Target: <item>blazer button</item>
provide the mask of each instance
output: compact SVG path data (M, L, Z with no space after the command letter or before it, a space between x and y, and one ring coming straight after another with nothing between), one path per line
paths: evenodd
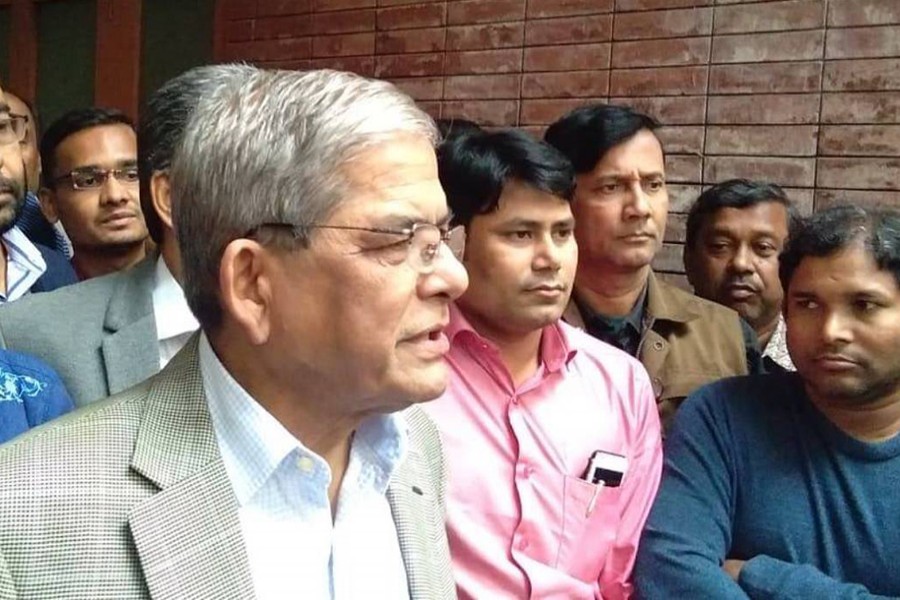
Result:
M664 347L664 346L663 342L659 341L655 341L652 346L654 350L658 351L662 351Z

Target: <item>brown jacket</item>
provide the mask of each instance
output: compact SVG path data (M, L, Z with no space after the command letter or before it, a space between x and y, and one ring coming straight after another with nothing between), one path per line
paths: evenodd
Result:
M738 314L733 310L695 296L660 280L651 272L648 281L645 322L649 325L642 338L637 356L649 373L656 397L663 426L668 427L676 410L686 396L702 385L725 377L748 374L745 344ZM571 324L584 328L584 321L574 301L570 301L563 318Z

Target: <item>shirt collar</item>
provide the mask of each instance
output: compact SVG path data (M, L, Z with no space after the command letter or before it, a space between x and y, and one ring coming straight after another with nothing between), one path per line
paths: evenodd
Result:
M556 372L573 359L577 352L571 345L567 334L557 321L543 328L541 339L540 354L540 361L549 372ZM473 340L477 340L483 349L488 349L495 353L499 351L494 343L480 335L472 326L455 303L450 304L450 320L445 333L453 346L458 335L461 341L468 337Z
M308 460L317 471L326 475L320 478L326 489L330 482L330 472L324 459L307 448L241 387L219 360L209 343L205 333L201 333L199 344L199 362L210 415L224 464L240 506L248 504L284 461L295 452L297 460ZM376 415L362 422L354 437L352 452L359 453L362 459L373 466L369 483L378 493L384 493L394 472L405 458L408 451L408 425L400 412L384 415Z
M155 270L155 281L152 293L152 301L158 341L169 339L187 333L194 332L199 328L199 324L189 307L184 296L183 290L171 273L161 255L157 259Z
M2 242L6 250L7 270L7 277L5 295L0 290L0 300L11 301L19 298L26 294L47 269L46 263L40 251L25 235L18 227L14 226L2 234Z
M643 329L643 317L647 301L648 287L645 283L644 288L631 310L628 314L623 317L609 317L593 310L586 302L582 301L575 297L575 302L583 318L584 323L588 329L598 328L607 331L617 330L618 326L625 325L630 327L640 335Z

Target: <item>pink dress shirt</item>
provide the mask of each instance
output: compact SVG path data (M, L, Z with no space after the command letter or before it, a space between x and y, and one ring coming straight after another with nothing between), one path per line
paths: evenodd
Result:
M543 329L538 372L516 389L494 345L476 333L454 305L449 326L451 378L446 394L425 406L441 430L449 469L448 532L460 598L618 599L631 596L630 577L642 528L659 485L662 462L660 427L654 394L643 366L630 356L560 321ZM590 507L596 487L582 478L595 449L625 455L628 465L620 487L602 487Z

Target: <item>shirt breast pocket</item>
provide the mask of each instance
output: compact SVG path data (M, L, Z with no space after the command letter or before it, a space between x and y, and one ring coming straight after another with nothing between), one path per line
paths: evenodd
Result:
M563 527L561 537L557 568L580 580L588 582L597 580L604 566L607 556L615 541L620 519L621 487L603 487L597 491L597 486L577 477L565 476L564 485ZM596 499L592 500L596 491Z

